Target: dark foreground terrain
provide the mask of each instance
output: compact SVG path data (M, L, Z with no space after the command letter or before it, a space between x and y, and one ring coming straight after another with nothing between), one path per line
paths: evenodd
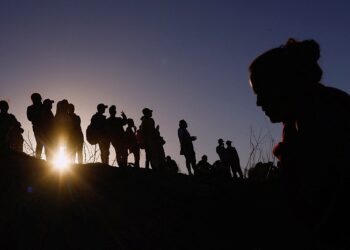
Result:
M303 224L299 222L299 218L280 200L282 193L277 191L275 183L255 183L247 181L237 182L200 179L179 174L175 175L167 175L144 170L128 169L121 169L100 164L75 165L69 172L59 173L45 162L20 154L10 154L0 158L1 173L0 178L0 225L1 249L156 249L267 249L271 247L281 249L302 249L308 244L320 246L320 239L314 237Z

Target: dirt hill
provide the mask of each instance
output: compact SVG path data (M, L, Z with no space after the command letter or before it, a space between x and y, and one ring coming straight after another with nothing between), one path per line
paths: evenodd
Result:
M276 190L276 183L256 183L247 181L235 182L231 180L217 180L197 178L179 174L173 175L157 173L143 169L122 169L101 164L73 165L69 171L62 173L55 170L47 162L24 155L11 153L0 157L1 173L0 177L1 209L0 218L2 245L12 249L166 249L261 249L265 246L284 246L280 249L288 248L290 242L300 242L306 230L299 222L297 217L287 209L280 198L281 193Z

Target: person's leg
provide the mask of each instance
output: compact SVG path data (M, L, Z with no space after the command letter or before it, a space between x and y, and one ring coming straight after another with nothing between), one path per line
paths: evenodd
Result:
M117 162L119 167L126 167L127 165L127 150L125 150L125 148L121 145L117 145L116 150L117 158Z
M186 165L188 172L189 175L193 175L191 169L191 161L190 157L189 157L185 155L186 163Z
M197 166L195 153L193 152L192 152L190 157L191 159L191 161L190 161L194 174L196 174L197 170Z
M35 152L36 158L40 159L42 154L43 146L43 144L42 139L39 133L38 132L34 132L34 134L36 142L36 148Z
M83 142L81 142L77 144L77 150L78 158L78 162L79 164L83 164Z
M243 173L240 167L241 166L237 166L237 171L236 171L238 174L238 176L241 180L243 177Z
M140 147L139 149L136 145L133 150L134 160L135 164L134 162L136 168L138 168L141 166L139 165L140 159Z
M151 156L151 152L149 147L147 145L145 148L145 159L146 157L145 168L148 169L150 168L149 164L150 165Z
M102 163L107 164L109 164L109 148L110 144L108 140L102 140L98 143L100 148L101 154L101 159Z

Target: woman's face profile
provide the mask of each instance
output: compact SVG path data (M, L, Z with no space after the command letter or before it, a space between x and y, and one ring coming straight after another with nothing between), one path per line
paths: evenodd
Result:
M283 84L272 84L268 79L262 80L257 80L255 77L254 81L250 77L250 84L255 94L257 99L255 104L260 107L263 111L269 118L272 123L277 123L285 121L291 119L291 112L290 97L285 89L282 88Z

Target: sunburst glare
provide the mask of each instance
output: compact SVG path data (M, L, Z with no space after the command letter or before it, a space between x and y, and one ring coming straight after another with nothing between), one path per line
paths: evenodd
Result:
M59 150L56 154L53 161L53 164L55 168L61 171L65 171L69 166L69 164L70 162L66 152L66 148L64 146L60 146L59 149Z

